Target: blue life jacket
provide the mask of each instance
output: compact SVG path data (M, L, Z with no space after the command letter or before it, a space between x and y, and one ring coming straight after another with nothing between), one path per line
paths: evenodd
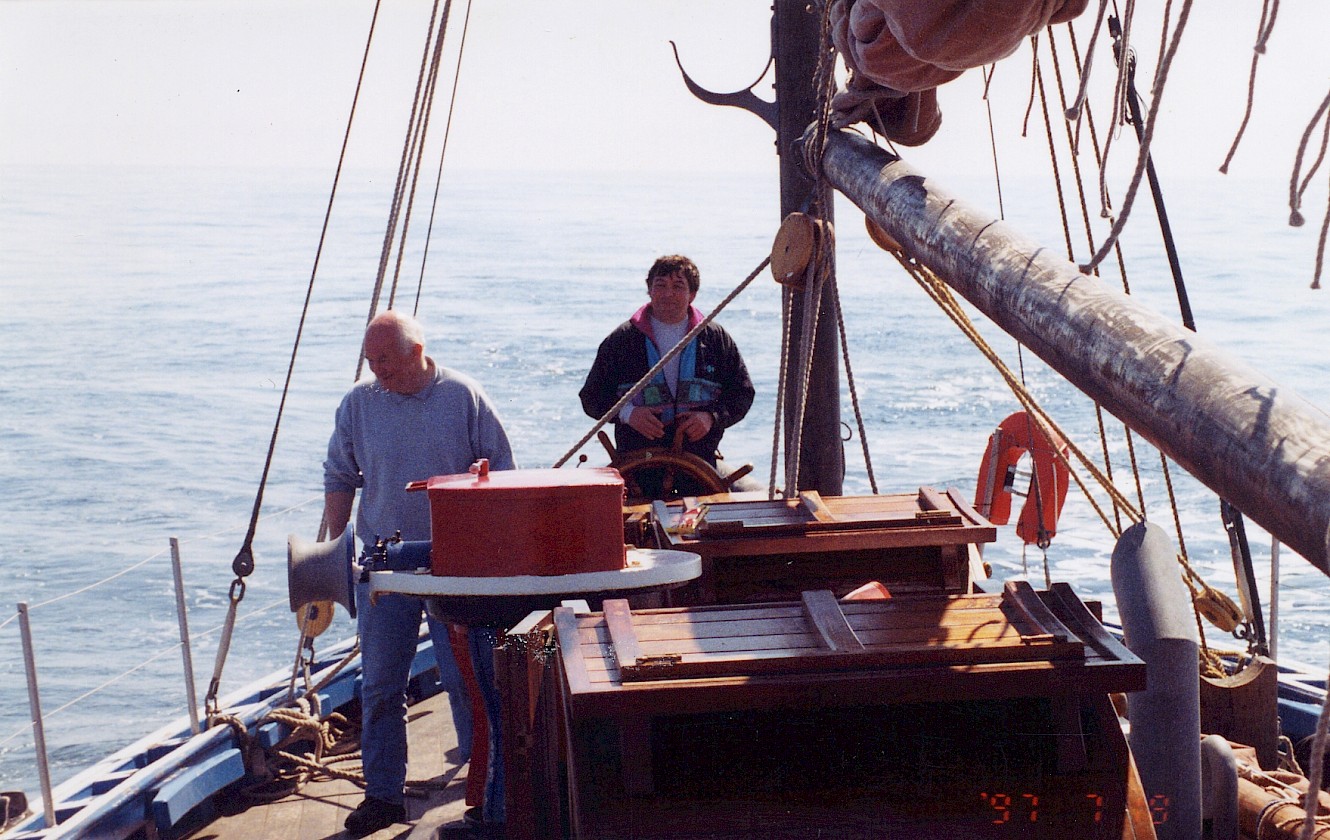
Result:
M693 338L685 347L679 357L679 375L677 385L678 394L671 394L663 369L657 372L650 382L631 402L635 405L664 408L660 414L661 422L667 425L673 421L677 413L695 409L713 402L719 398L721 391L719 383L696 376L697 358L697 339ZM660 360L662 355L651 337L643 335L646 346L648 367L654 367ZM619 386L619 395L627 393L636 383L626 383Z

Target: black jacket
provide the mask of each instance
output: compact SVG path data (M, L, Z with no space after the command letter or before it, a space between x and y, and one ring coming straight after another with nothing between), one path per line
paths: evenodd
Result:
M717 449L725 429L743 419L753 402L755 391L739 350L730 335L714 322L707 325L697 337L696 375L720 384L720 397L697 408L714 413L716 421L708 435L697 441L685 441L684 448L714 466L716 461ZM595 360L579 393L584 411L597 420L616 403L620 397L650 369L646 345L647 335L633 322L639 320L637 316L612 331L600 345ZM616 417L614 421L616 449L621 453L651 447L670 446L674 436L674 423L668 424L664 438L656 441L648 440ZM661 348L662 355L668 348Z

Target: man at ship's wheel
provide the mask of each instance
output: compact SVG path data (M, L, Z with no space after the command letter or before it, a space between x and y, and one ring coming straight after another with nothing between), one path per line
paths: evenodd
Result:
M726 428L744 419L756 395L740 351L730 335L720 325L711 322L676 355L631 402L624 406L613 420L617 456L679 440L683 450L716 468L719 444ZM645 278L649 301L603 340L579 395L586 414L598 420L704 318L692 304L700 286L700 273L692 260L679 254L657 258ZM682 474L673 490L680 495L694 495L705 491ZM642 494L659 499L663 489L643 477Z

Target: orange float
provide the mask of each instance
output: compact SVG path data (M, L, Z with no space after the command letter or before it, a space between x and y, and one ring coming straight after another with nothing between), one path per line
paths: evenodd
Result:
M1028 455L1032 462L1031 480L1015 531L1027 543L1046 547L1056 533L1057 521L1067 496L1069 472L1065 459L1069 447L1059 438L1052 438L1023 410L1005 418L990 437L980 468L976 491L975 508L995 524L1007 524L1010 518L1016 468L1022 457Z

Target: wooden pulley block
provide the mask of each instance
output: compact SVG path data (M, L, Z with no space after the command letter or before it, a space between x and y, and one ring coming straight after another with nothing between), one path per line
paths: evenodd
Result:
M880 248L889 252L903 252L901 245L870 217L865 216L865 226L870 237Z
M1222 592L1211 588L1207 588L1193 599L1197 610L1207 621L1217 628L1225 632L1232 632L1244 619L1244 613L1231 598Z
M804 274L817 249L818 225L811 216L798 212L787 215L783 221L773 244L771 256L771 272L777 283L802 287Z
M311 638L317 637L327 630L332 622L334 601L316 601L307 604L296 612L298 626L304 636Z

